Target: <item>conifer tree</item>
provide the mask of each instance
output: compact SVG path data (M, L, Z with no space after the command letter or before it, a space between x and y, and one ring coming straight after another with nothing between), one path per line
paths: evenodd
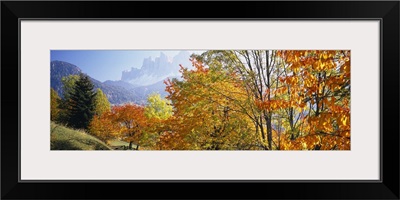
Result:
M89 77L81 73L78 80L75 84L73 93L71 95L71 99L69 109L70 107L69 114L69 125L74 128L80 128L87 129L88 126L95 113L95 98L96 94L93 90L94 86Z

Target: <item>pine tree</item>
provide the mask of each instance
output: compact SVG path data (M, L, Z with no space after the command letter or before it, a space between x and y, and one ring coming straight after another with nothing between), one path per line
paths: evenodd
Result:
M69 125L74 128L79 128L87 129L89 124L95 113L95 98L96 94L93 90L94 86L92 82L90 81L89 77L81 73L78 80L75 84L73 93L71 95L71 101L69 101L70 106L69 117L68 116Z

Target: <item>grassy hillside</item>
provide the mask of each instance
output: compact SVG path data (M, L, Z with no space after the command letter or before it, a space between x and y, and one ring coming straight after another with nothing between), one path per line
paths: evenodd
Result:
M116 140L112 140L108 141L109 146L115 150L128 150L129 144L128 142L122 141L115 139ZM136 144L132 144L132 148L135 149L137 148L137 145Z
M51 121L51 150L113 150L103 142L96 138L82 131L75 130L59 125Z

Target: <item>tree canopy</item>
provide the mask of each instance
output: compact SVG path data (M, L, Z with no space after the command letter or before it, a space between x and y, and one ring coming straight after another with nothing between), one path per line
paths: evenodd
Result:
M67 124L74 128L88 129L89 133L106 142L117 139L139 146L143 149L154 150L350 150L351 144L350 75L351 52L347 50L211 50L198 55L191 55L192 66L180 66L181 78L165 79L165 90L168 94L165 98L156 93L149 95L145 104L141 105L130 103L111 106L105 94L99 89L94 93L92 83L86 75L72 76L63 79L65 93L62 100L51 90L51 121L67 113Z

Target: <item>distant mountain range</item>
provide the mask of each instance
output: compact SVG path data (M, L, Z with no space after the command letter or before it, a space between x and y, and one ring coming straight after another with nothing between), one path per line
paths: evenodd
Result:
M119 104L127 102L131 102L140 103L142 102L142 98L141 98L132 91L125 89L124 87L112 84L103 83L89 76L96 89L100 88L106 95L111 104ZM53 61L50 63L51 67L51 76L50 74L51 79L50 86L57 92L60 97L63 97L62 81L60 80L64 77L71 75L79 75L83 71L78 67L70 63L65 62L61 61Z
M150 57L143 60L143 63L140 69L132 67L129 71L123 71L122 74L121 81L133 84L134 85L138 85L143 86L155 84L161 80L165 80L168 77L180 77L179 68L180 64L188 68L192 68L192 64L189 60L190 54L186 51L181 51L178 55L174 56L171 61L164 53L161 52L159 57L156 57L154 60Z
M95 89L100 88L106 95L111 104L121 104L131 102L138 104L146 104L147 96L152 93L157 92L164 98L167 94L164 82L167 78L176 78L180 79L179 66L181 64L188 68L193 68L189 60L190 54L186 51L182 51L171 59L161 52L160 56L153 59L151 57L144 59L141 68L132 68L129 70L122 72L121 80L113 81L109 80L102 82L95 79L89 76L95 87ZM51 61L50 65L51 81L51 87L57 92L60 97L63 97L62 85L61 78L71 75L77 75L84 72L77 66L63 61Z

